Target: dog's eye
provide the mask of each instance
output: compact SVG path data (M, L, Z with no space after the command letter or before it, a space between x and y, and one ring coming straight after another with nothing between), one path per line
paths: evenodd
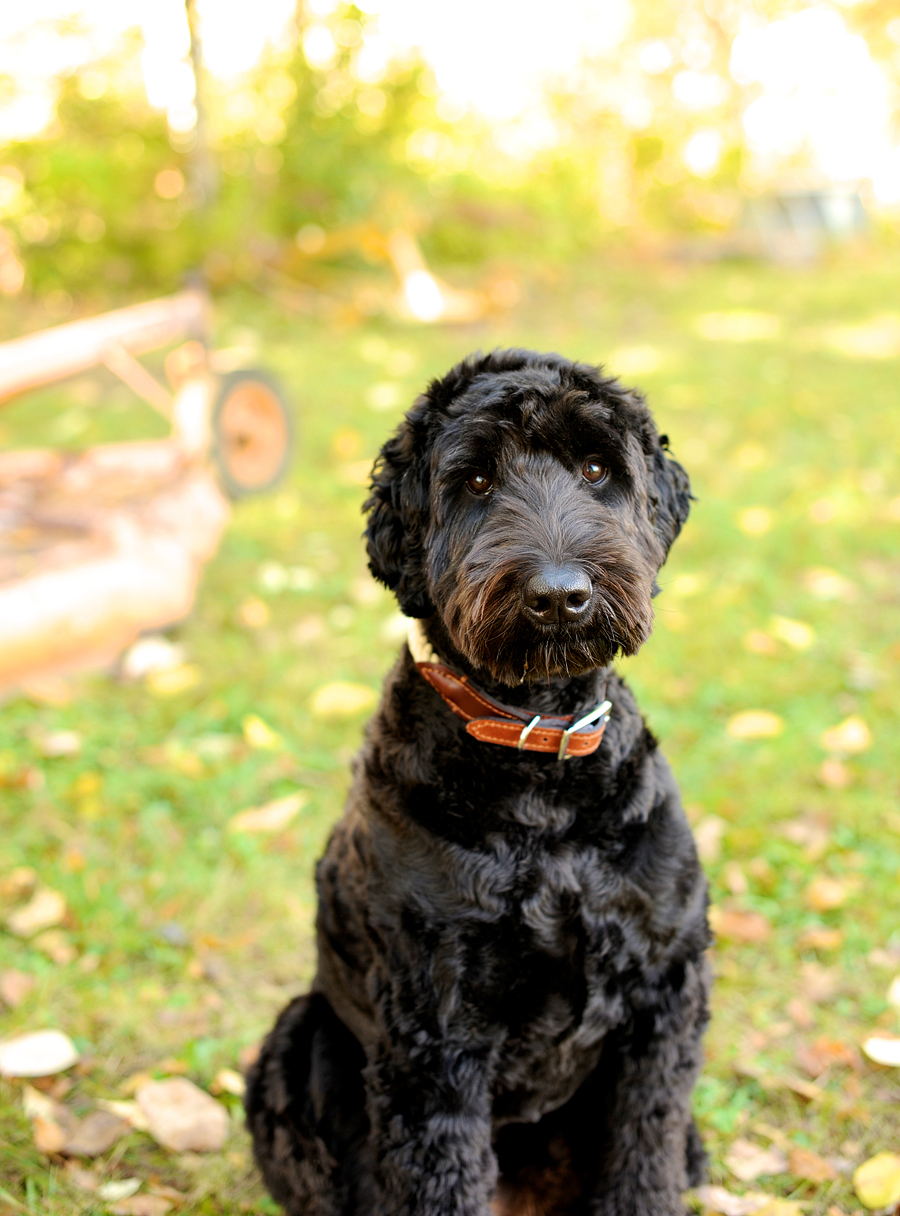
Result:
M477 495L485 495L491 492L493 485L493 480L487 473L479 470L471 472L466 481L467 486L471 492Z
M581 470L583 478L590 484L598 484L605 480L608 474L608 470L595 458L591 457L586 460L583 465Z

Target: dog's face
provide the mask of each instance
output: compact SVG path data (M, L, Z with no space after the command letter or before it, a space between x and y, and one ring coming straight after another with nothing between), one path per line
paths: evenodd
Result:
M424 618L438 612L455 646L474 665L507 684L554 675L573 675L608 664L617 653L634 654L651 633L655 576L687 516L690 496L687 474L667 454L641 396L590 367L553 356L511 349L465 360L419 398L376 461L368 510L368 550L372 574L394 591L405 614Z

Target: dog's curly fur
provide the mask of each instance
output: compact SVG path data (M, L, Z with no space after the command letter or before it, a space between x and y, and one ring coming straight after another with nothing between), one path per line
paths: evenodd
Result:
M247 1108L257 1158L271 1193L295 1216L681 1216L683 1190L700 1179L704 1153L689 1111L708 1008L706 888L673 778L627 687L608 667L617 653L633 654L650 635L656 575L689 510L689 480L659 437L641 395L590 367L518 349L468 358L421 395L376 462L367 510L370 568L422 627L439 656L500 700L550 714L583 713L607 695L614 707L600 750L569 762L476 741L420 675L406 646L390 674L355 768L349 803L317 869L319 967L312 992L283 1011L249 1078ZM592 586L588 608L572 622L543 623L523 610L523 587L549 565L585 571ZM609 470L601 484L591 485L581 474L588 456ZM467 484L474 469L493 479L493 493L477 494Z

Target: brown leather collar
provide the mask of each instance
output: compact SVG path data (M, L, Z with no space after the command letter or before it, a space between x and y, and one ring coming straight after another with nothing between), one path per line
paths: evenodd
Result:
M428 640L421 621L412 619L409 624L408 647L420 673L439 694L455 715L465 721L467 733L479 740L522 750L556 753L559 760L591 754L600 746L612 704L605 700L589 713L575 720L573 715L547 716L499 702L477 687L468 677L457 672L440 661Z

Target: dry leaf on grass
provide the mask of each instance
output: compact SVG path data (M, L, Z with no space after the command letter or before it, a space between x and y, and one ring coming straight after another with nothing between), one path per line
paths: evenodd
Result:
M123 1136L131 1131L130 1124L114 1113L102 1109L91 1112L81 1120L67 1140L62 1150L67 1155L86 1157L94 1157L105 1153Z
M761 1176L784 1173L787 1169L788 1159L780 1149L773 1147L766 1149L745 1139L735 1139L724 1159L726 1165L733 1175L744 1182L753 1181Z
M821 736L821 742L826 751L840 756L862 752L871 747L872 743L871 731L865 721L858 715L851 715L839 724L824 731Z
M109 1211L115 1216L164 1216L171 1210L173 1205L171 1201L161 1196L145 1194L132 1197L109 1205Z
M886 1151L877 1154L858 1167L853 1176L854 1187L857 1195L866 1208L873 1209L892 1207L900 1203L900 1155Z
M115 1202L129 1198L137 1193L141 1186L141 1181L138 1177L116 1180L110 1180L100 1185L97 1189L97 1195L106 1202Z
M50 1076L66 1070L78 1062L80 1055L69 1037L58 1030L44 1030L23 1035L0 1044L0 1075L8 1077L35 1077Z
M721 854L722 840L728 825L721 817L713 814L707 814L692 828L700 860L706 864L711 864L717 861Z
M27 999L35 987L35 978L27 973L12 968L0 972L0 1000L10 1008L15 1008Z
M815 961L803 962L799 969L800 976L799 987L802 995L814 1004L819 1004L829 1000L837 994L841 985L841 972L835 967L826 967Z
M242 729L245 741L252 748L256 750L280 750L283 746L283 738L275 731L258 715L251 714L245 716L242 721Z
M866 1056L874 1062L886 1067L900 1067L900 1037L884 1034L869 1036L862 1044L862 1049Z
M246 809L232 816L227 825L229 831L251 833L269 833L281 831L289 824L308 801L309 795L304 791L297 791L293 794L269 802L261 806Z
M146 1116L136 1101L101 1100L97 1101L100 1108L113 1114L126 1121L134 1130L143 1131L148 1131L149 1127Z
M801 1044L796 1053L797 1064L812 1078L816 1079L828 1068L834 1065L856 1069L860 1064L859 1057L852 1047L841 1041L822 1035L811 1044Z
M900 1011L900 974L894 978L889 986L886 996L887 1002L895 1009ZM0 975L0 995L4 995L2 987L3 979Z
M744 740L752 740L764 738L770 738L780 735L784 728L784 720L778 714L765 710L746 710L732 716L728 721L726 728L727 733L734 738Z
M17 937L28 938L43 930L59 924L64 920L67 910L66 902L61 893L47 888L42 888L33 894L29 902L8 915L6 919L6 928Z
M195 664L185 663L169 669L149 673L145 681L148 689L156 695L162 697L168 697L177 695L198 685L201 679L201 669Z
M243 1076L233 1069L223 1068L218 1071L210 1086L211 1093L215 1094L226 1092L237 1097L243 1097L246 1092L246 1083Z
M804 901L808 907L817 912L834 910L843 906L859 887L860 883L857 876L841 879L819 874L809 883L804 892Z
M377 699L377 695L373 689L361 684L337 681L320 687L313 696L311 704L312 713L317 717L328 718L345 718L366 711L373 707Z
M177 1152L207 1152L221 1149L227 1138L229 1127L228 1115L224 1107L186 1078L176 1077L161 1081L152 1081L141 1086L136 1093L137 1102L146 1117L150 1134L163 1146Z
M67 1181L81 1190L91 1194L96 1193L100 1185L100 1181L97 1175L91 1170L70 1161L66 1163L65 1172L65 1177Z
M791 1149L789 1157L789 1172L795 1176L817 1184L836 1180L839 1176L837 1171L832 1164L814 1152L798 1146Z
M772 926L766 917L760 912L724 908L713 904L709 910L710 925L717 937L741 943L758 943L768 939L772 931Z
M36 935L31 941L30 945L45 954L58 966L67 966L77 958L77 951L66 933L58 929L50 929Z
M779 833L799 847L803 848L808 860L814 863L823 856L831 843L831 833L827 822L817 817L805 816L783 822L779 826Z
M785 1006L787 1014L800 1029L807 1030L812 1028L816 1022L815 1012L809 1001L803 997L793 997Z
M22 866L14 869L0 880L0 902L8 904L18 902L31 894L37 885L38 877L34 868Z
M845 939L845 932L838 928L830 928L822 926L814 926L803 931L796 942L800 949L833 950L840 948L843 944Z
M749 1192L742 1195L736 1195L719 1186L704 1185L695 1189L692 1193L701 1206L704 1213L716 1216L793 1216L802 1211L802 1205L794 1201L782 1200L761 1192Z

